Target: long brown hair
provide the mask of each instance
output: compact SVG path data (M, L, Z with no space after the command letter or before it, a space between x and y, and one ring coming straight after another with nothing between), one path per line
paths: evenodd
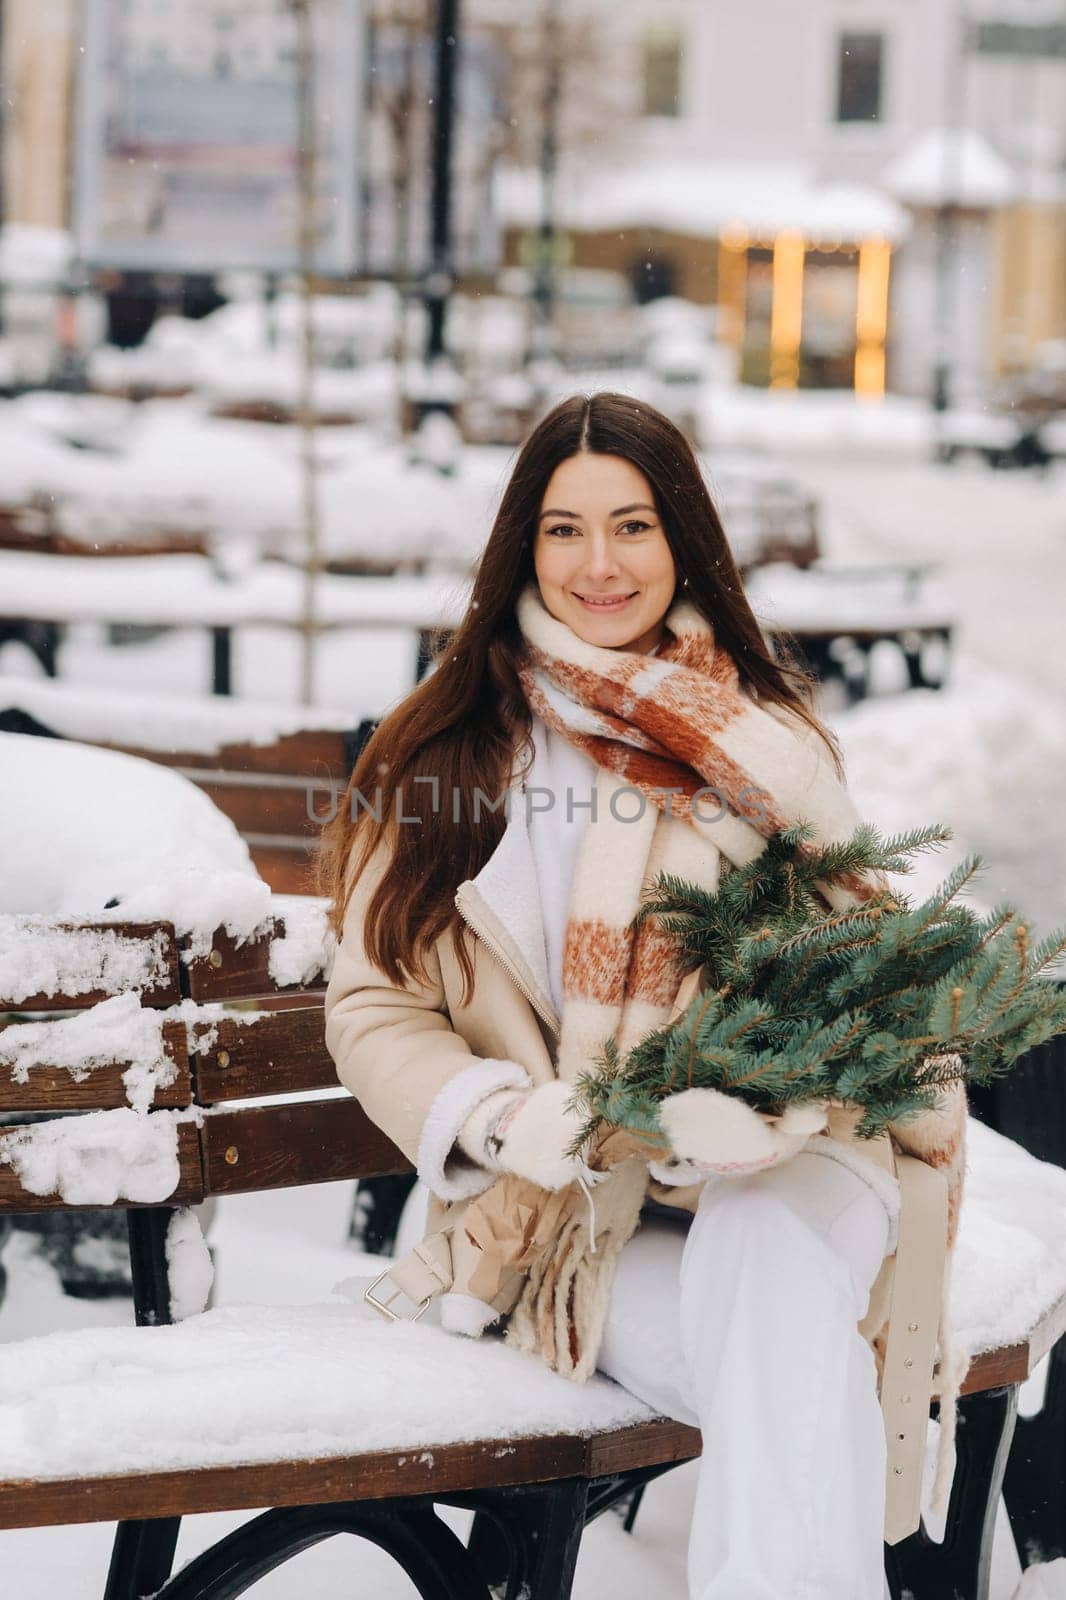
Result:
M369 901L362 933L367 956L398 985L410 974L426 978L425 955L434 940L450 927L465 986L472 982L472 969L453 899L458 883L476 874L498 843L505 824L503 814L472 800L477 789L492 802L508 789L516 754L529 752L531 718L517 677L515 600L534 574L533 543L544 493L557 465L582 451L621 456L640 470L651 485L663 530L688 599L713 626L716 638L736 661L741 681L760 699L789 709L819 733L840 776L844 772L835 741L813 712L813 681L779 634L772 656L745 595L740 574L696 459L685 437L664 414L637 399L613 392L569 396L542 418L521 449L479 563L467 612L448 642L438 645L433 670L378 726L356 762L345 802L324 829L318 867L319 890L331 900L331 922L339 937L352 890L373 849L383 841L392 847L391 865ZM379 796L402 796L404 818L420 822L397 825L398 808Z

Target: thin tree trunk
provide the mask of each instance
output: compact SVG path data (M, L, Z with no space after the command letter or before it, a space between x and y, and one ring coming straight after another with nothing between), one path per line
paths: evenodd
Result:
M316 587L321 565L319 510L317 493L316 424L313 383L315 357L313 272L316 235L315 193L316 153L314 87L314 35L310 0L291 0L296 26L299 121L298 183L299 187L299 256L301 291L301 355L298 415L300 438L302 520L304 540L304 581L302 618L301 703L309 706L313 701L315 648L319 631L316 613Z

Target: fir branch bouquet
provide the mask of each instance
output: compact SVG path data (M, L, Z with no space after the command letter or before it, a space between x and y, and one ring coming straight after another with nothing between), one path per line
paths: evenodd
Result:
M578 1078L574 1102L588 1115L575 1150L607 1125L626 1128L654 1145L668 1143L658 1116L664 1097L697 1086L740 1097L759 1112L775 1114L800 1101L828 1099L863 1109L855 1133L865 1139L932 1107L942 1086L958 1078L980 1085L1004 1074L1023 1053L1066 1029L1066 989L1042 976L1066 950L1066 929L1059 929L1031 949L1028 921L1006 904L981 917L955 899L983 865L979 855L968 858L919 906L887 886L853 909L830 911L816 886L839 874L910 873L912 856L952 838L951 830L936 824L886 839L865 823L847 841L798 850L814 831L803 822L772 835L759 858L725 876L713 894L661 873L636 918L654 916L679 942L687 970L701 968L698 991L681 1017L647 1035L621 1062L613 1039L594 1069Z

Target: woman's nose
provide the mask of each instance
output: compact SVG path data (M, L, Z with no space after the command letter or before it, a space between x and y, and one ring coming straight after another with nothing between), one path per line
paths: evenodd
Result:
M589 577L599 581L616 573L620 565L612 540L594 536L588 543L585 569Z

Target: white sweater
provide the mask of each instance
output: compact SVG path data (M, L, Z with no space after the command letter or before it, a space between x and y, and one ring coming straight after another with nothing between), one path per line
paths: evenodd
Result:
M590 818L589 802L595 785L595 763L536 715L531 725L535 757L526 781L530 844L534 856L540 892L546 952L552 1000L559 1015L563 1008L562 979L563 951L571 890L580 845Z

